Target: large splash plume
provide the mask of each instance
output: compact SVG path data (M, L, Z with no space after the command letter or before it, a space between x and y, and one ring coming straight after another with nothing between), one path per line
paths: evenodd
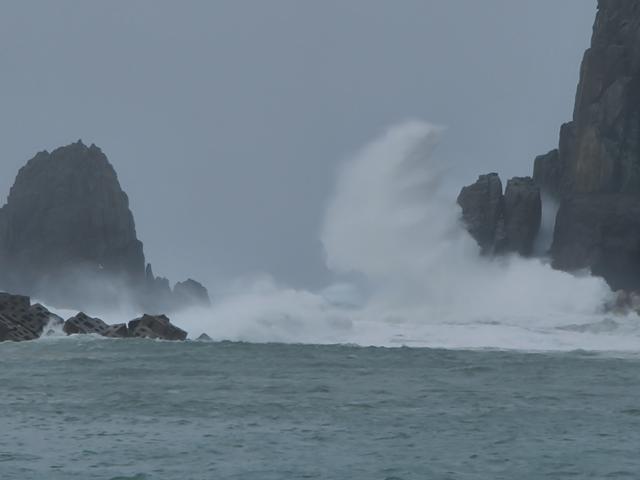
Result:
M463 227L453 191L445 189L449 169L434 153L442 129L415 120L390 129L347 161L339 172L334 191L328 204L321 236L329 268L335 273L337 283L318 293L281 286L267 275L233 282L217 294L212 308L184 311L173 319L195 335L206 331L213 339L267 342L336 343L389 346L407 345L452 348L481 348L485 347L550 350L559 349L640 350L640 338L636 326L636 317L609 318L602 308L613 296L603 280L585 275L579 277L554 270L542 260L512 256L495 259L480 256L478 247Z

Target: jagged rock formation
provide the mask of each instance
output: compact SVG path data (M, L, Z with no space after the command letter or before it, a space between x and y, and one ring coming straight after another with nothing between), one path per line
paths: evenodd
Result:
M163 315L157 316L145 315L128 323L110 325L98 318L91 317L81 312L65 321L39 304L31 305L30 297L5 293L0 293L0 342L7 341L27 341L37 339L48 332L49 328L62 327L62 331L67 335L82 334L95 334L112 338L144 338L168 340L186 340L187 333L172 324L169 318Z
M6 288L33 294L44 292L45 296L64 299L64 290L75 290L75 294L91 297L97 294L89 290L95 286L87 284L87 278L95 279L113 277L135 285L144 278L144 257L142 243L137 239L133 217L126 194L122 191L114 169L100 149L94 145L87 147L81 141L49 152L40 152L21 169L11 190L6 204L0 212L3 227L0 231L0 254L2 262L3 283Z
M479 244L483 253L505 253L516 252L522 255L530 255L533 249L534 241L540 227L541 217L541 203L540 190L529 177L517 177L508 181L504 196L500 177L495 173L480 176L474 184L464 187L458 197L458 203L462 208L463 220L469 232Z
M52 153L40 152L20 170L5 205L0 210L0 288L37 296L54 305L75 308L89 308L95 305L110 306L122 301L138 303L144 310L169 311L209 300L207 290L199 284L178 284L175 292L171 290L168 279L154 276L150 264L146 269L142 242L138 240L128 198L121 187L114 169L103 152L96 145L87 146L79 142L56 149Z
M129 336L126 324L109 325L100 319L90 317L81 311L75 316L70 318L64 323L63 330L67 335L80 334L97 334L105 337L116 338L125 338Z
M533 180L543 193L560 201L551 249L552 263L555 268L568 271L590 269L593 274L603 276L613 289L640 289L640 2L636 0L600 0L591 43L583 58L572 121L561 126L558 148L535 159ZM511 214L505 214L505 237L515 238L520 231L529 240L530 232L519 224L535 227L531 221L538 207L529 199L526 207L511 208ZM494 222L475 214L469 219L470 231L480 241L476 232L493 228ZM487 207L480 203L474 207L466 207L469 212ZM505 197L505 210L509 209L508 191ZM533 191L522 196L536 196Z
M561 201L556 223L551 251L554 267L569 271L588 267L593 274L603 276L613 289L640 289L640 223L637 217L640 212L640 2L633 0L600 0L590 48L586 52L583 59L572 122L562 125L558 149L536 159L534 166L534 180L546 191Z
M572 121L561 128L559 149L535 160L534 178L540 186L560 197L575 193L640 193L640 3L635 0L600 0L590 48L586 51L582 64L573 117Z

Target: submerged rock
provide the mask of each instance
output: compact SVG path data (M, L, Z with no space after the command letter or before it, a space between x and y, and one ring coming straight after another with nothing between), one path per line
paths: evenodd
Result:
M173 325L167 316L163 315L145 315L129 322L128 327L130 336L134 337L145 338L169 340L180 341L186 340L187 336L187 332Z

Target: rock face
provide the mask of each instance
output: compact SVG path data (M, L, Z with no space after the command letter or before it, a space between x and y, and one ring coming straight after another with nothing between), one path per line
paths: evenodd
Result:
M144 277L144 257L142 244L137 238L134 223L127 196L121 189L116 173L101 150L93 144L89 147L79 142L51 152L40 152L21 169L9 194L7 203L1 211L0 247L4 285L12 289L37 294L43 291L64 300L64 290L78 290L69 294L93 294L84 290L85 280L75 281L78 276L96 278L112 276L130 283L140 282Z
M40 152L20 170L5 205L0 210L0 288L35 295L53 305L69 308L90 308L95 305L110 306L124 301L132 302L144 310L169 311L195 304L208 303L208 293L202 285L192 280L179 284L172 290L167 279L154 276L150 264L146 269L142 243L138 239L128 197L122 189L115 171L103 152L94 145L88 147L80 141L50 152Z
M540 228L541 216L541 203L540 190L529 177L517 177L508 181L504 196L502 190L502 184L498 175L492 173L480 176L476 183L463 188L458 197L458 203L462 208L463 220L469 232L479 244L484 254L517 252L523 255L531 254L536 236Z
M478 243L484 253L491 253L503 242L504 230L504 202L502 184L497 173L480 175L477 181L473 184L462 188L457 200L462 209L464 221L468 231Z
M551 250L554 267L569 271L585 268L591 269L593 274L603 276L614 289L640 289L640 231L638 218L640 201L640 2L633 0L599 0L591 44L583 59L572 122L561 126L559 148L537 158L534 165L534 180L543 190L561 201L556 221L553 244Z
M590 48L586 52L583 59L572 121L561 128L559 148L535 160L534 177L537 183L550 192L559 197L575 193L640 193L640 4L633 0L600 0Z

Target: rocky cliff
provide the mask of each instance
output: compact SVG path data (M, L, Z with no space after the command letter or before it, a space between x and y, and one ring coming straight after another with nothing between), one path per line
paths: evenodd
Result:
M575 193L640 193L640 3L636 0L599 0L590 48L585 52L581 68L572 121L561 127L559 148L535 159L534 178L539 185L560 198Z
M150 269L146 269L142 243L137 238L134 220L126 193L122 190L116 172L104 153L96 145L87 146L79 142L48 152L40 152L20 170L8 196L7 203L0 210L0 288L36 296L57 305L82 308L98 303L110 305L126 300L136 302L150 309L170 309L174 305L185 302L184 288L180 287L177 294L154 278L149 278ZM203 295L200 288L194 295L200 299Z
M559 203L550 255L555 268L570 271L590 269L593 274L603 276L613 289L640 290L640 179L640 0L599 0L590 48L586 51L582 64L572 120L561 127L558 148L535 159L533 179L545 195L555 198ZM528 223L532 212L522 210L515 213L518 222ZM481 228L468 219L463 204L463 216L472 235ZM492 210L486 206L487 215Z

